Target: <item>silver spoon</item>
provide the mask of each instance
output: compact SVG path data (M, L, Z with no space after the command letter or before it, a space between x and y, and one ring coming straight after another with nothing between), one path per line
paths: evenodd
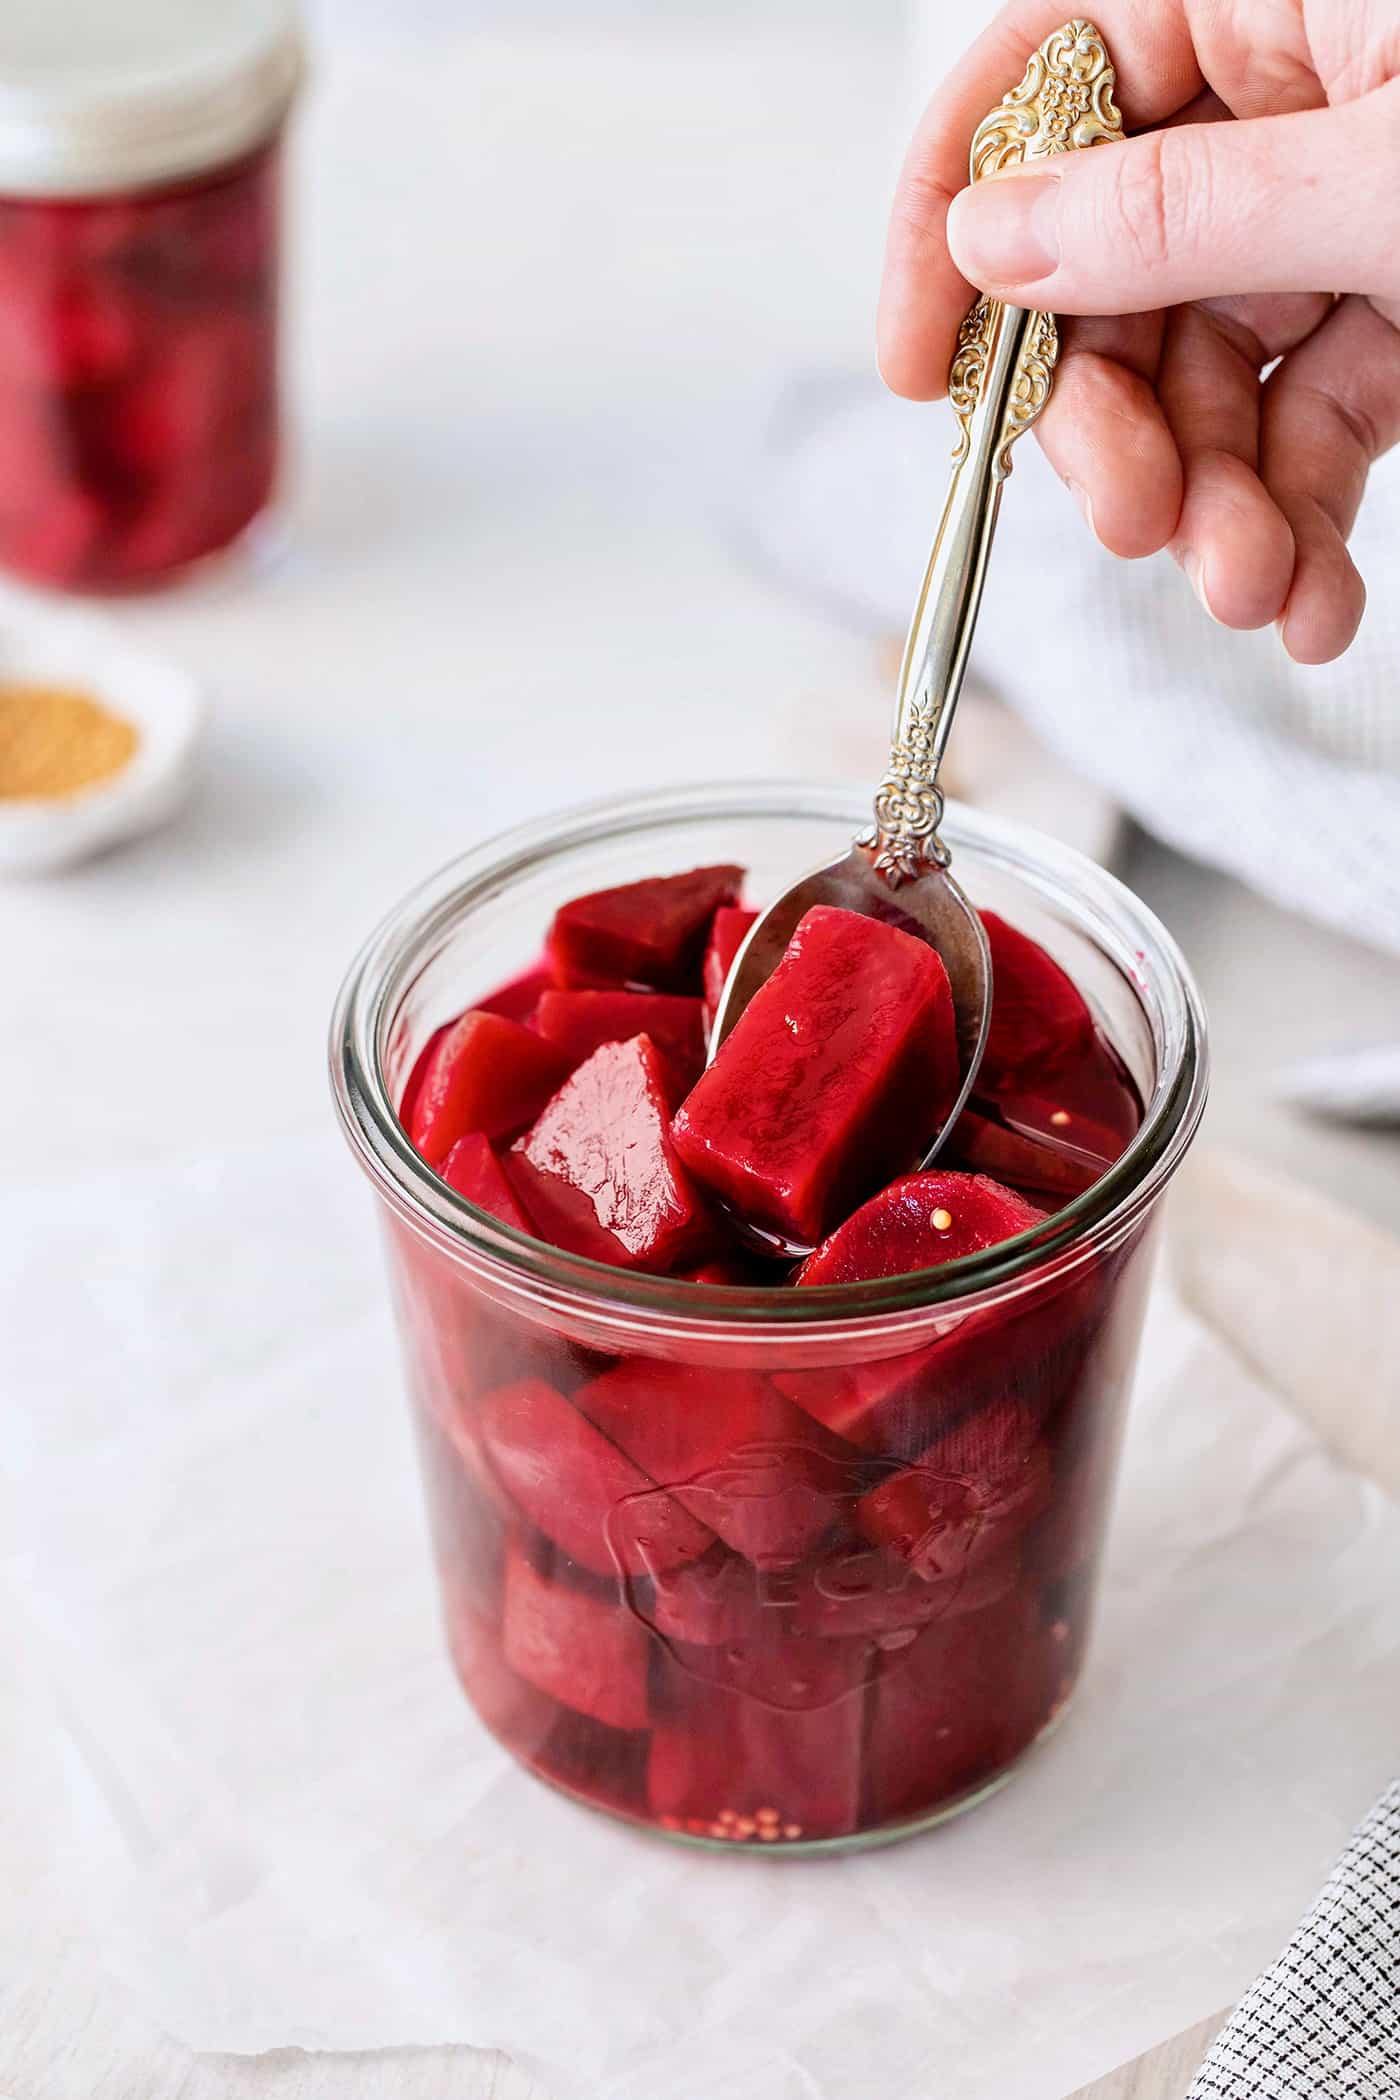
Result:
M874 825L843 857L799 880L759 917L734 960L718 1005L709 1047L711 1060L750 999L775 968L801 917L816 904L833 905L898 925L936 948L949 975L964 1077L953 1111L920 1154L921 1132L911 1140L911 1163L931 1164L968 1099L984 1052L991 1007L991 962L985 932L973 907L948 871L950 854L939 835L945 801L936 783L971 644L1012 444L1039 415L1049 397L1060 342L1054 317L980 296L962 322L947 387L958 425L949 486L912 620L899 674L890 762L874 801ZM1051 34L1031 57L1022 80L976 129L969 159L974 182L1018 164L1122 138L1122 121L1113 99L1116 76L1101 35L1089 21L1077 18Z

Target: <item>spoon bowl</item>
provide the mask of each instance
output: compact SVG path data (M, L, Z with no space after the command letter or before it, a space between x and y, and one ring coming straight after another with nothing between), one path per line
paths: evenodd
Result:
M950 981L963 1083L952 1109L928 1149L917 1153L918 1136L911 1136L911 1159L929 1165L964 1107L977 1075L990 1018L991 964L987 938L979 917L960 887L943 869L931 868L914 881L894 887L877 868L874 847L857 841L846 855L812 872L790 888L753 924L731 967L712 1026L709 1053L711 1060L752 996L774 971L800 920L815 905L834 906L882 921L927 942L940 954Z

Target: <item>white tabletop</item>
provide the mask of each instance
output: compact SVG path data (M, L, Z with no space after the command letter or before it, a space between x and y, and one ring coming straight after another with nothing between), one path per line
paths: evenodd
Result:
M732 528L769 389L794 365L864 366L896 112L906 102L896 10L773 7L694 12L612 8L584 34L573 15L465 29L451 7L417 40L360 0L320 56L295 158L294 372L302 433L286 560L254 585L208 587L113 615L208 679L217 706L206 777L195 801L168 831L61 880L8 890L2 904L13 1021L0 1038L0 1133L15 1224L29 1183L329 1127L321 1042L337 977L370 923L413 880L488 830L550 805L624 786L728 773L823 772L802 712L869 706L873 764L883 724L873 648L749 569ZM369 2059L197 2061L144 2026L76 1946L0 2007L0 2091L10 2100L234 2100L527 2099L530 2080L475 2052L392 2052ZM1264 910L1230 887L1142 846L1129 870L1174 921L1215 1005L1221 1067L1214 1134L1280 1157L1400 1227L1400 1146L1296 1130L1262 1102L1259 1083L1276 1049L1269 971L1325 963L1339 1021L1393 1018L1397 976ZM1116 2093L1178 2091L1173 2067ZM93 1253L75 1214L74 1264Z

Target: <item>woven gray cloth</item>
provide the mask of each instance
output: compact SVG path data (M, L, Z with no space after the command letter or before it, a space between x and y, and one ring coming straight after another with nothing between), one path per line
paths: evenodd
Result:
M1400 2093L1400 1780L1390 1787L1354 1835L1313 1906L1278 1960L1251 1987L1218 2037L1186 2100L1396 2100Z

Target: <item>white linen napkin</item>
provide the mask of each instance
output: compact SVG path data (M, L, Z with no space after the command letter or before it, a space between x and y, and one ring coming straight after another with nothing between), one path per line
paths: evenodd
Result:
M1324 1448L1223 1338L1164 1284L1150 1318L1097 1641L1083 1690L1064 1726L998 1800L929 1838L847 1861L766 1863L695 1858L578 1809L519 1774L468 1714L442 1657L391 1333L367 1205L332 1133L323 1142L262 1147L19 1189L0 1273L0 1388L8 1396L9 1608L0 1618L0 1803L0 1879L10 1967L22 1969L42 1928L90 1944L142 2013L197 2050L351 2049L452 2040L505 2048L562 2100L864 2100L873 2070L891 2100L1053 2100L1232 1997L1278 1949L1355 1818L1391 1774L1400 1697L1400 1511ZM1321 1256L1312 1299L1267 1258L1237 1267L1235 1289L1301 1334L1327 1293L1326 1210L1296 1191L1288 1219ZM1377 1234L1371 1338L1400 1322L1400 1254ZM1238 1244L1227 1173L1206 1205L1210 1231ZM83 1219L117 1217L100 1266L82 1263ZM1344 1352L1331 1366L1340 1396L1358 1374Z
M1093 541L1031 438L1016 448L972 658L972 676L1011 705L1042 741L1148 829L1190 855L1227 870L1277 903L1400 956L1400 600L1389 586L1400 545L1400 456L1375 468L1352 543L1373 590L1359 639L1335 665L1297 667L1272 632L1237 634L1211 624L1169 558L1117 562ZM765 565L873 634L902 635L946 481L952 426L947 409L899 403L872 380L819 372L792 380L777 404L753 479L746 537ZM1400 1044L1339 1044L1323 1068L1295 1070L1282 1083L1292 1099L1325 1115L1359 1122L1400 1120Z

